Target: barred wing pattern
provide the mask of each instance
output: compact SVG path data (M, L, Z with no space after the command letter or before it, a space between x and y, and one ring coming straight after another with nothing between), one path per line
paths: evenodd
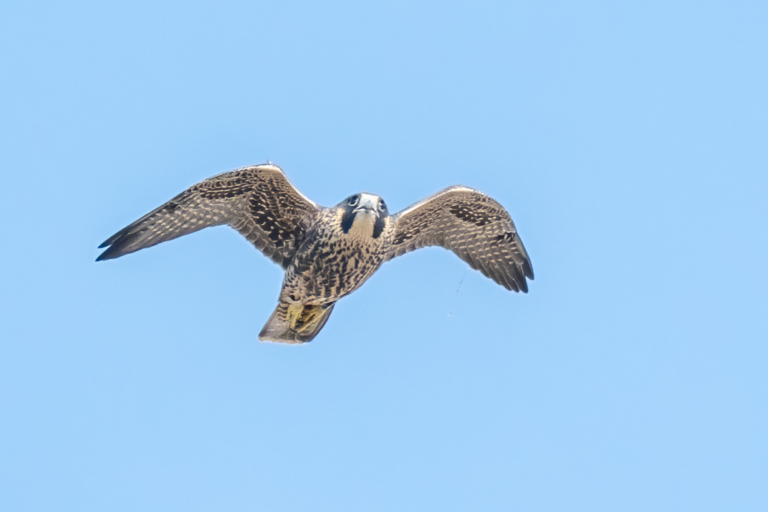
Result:
M106 240L99 248L109 247L98 257L97 261L116 258L208 227L227 224L234 228L268 257L283 267L287 267L310 227L320 207L297 191L279 167L268 164L244 168L214 176L193 186Z
M441 246L452 251L473 268L510 290L528 292L526 277L532 280L534 276L530 260L508 212L496 201L479 191L464 186L452 186L411 206L395 216L394 235L391 247L385 257L385 261L422 247L431 246Z

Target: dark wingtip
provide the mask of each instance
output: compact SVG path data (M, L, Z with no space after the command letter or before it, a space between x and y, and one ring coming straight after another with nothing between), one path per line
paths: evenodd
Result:
M110 259L114 259L133 252L134 252L142 247L138 248L132 245L140 234L135 232L129 232L126 228L111 237L99 246L100 249L107 248L98 257L95 261L101 261Z
M114 235L108 239L104 242L98 246L98 249L106 249L96 258L95 262L103 261L108 259L112 259L115 251L115 245L116 235Z
M126 251L126 248L130 240L126 240L126 237L122 237L114 240L110 239L98 248L106 248L96 259L97 262L117 258L132 251Z
M95 260L95 262L104 261L102 260L109 259L105 256L108 251L103 251ZM98 246L98 249L103 249L109 246L110 245L109 240L107 240Z
M111 246L110 248L101 253L96 259L95 261L97 262L115 258L116 257L111 254L113 252ZM102 248L105 246L101 246L98 248Z
M518 289L524 293L528 293L528 286L527 282L525 278L518 269L515 276L515 283ZM519 290L514 290L517 291Z
M523 266L523 269L525 276L532 280L534 280L534 273L530 261L526 261Z

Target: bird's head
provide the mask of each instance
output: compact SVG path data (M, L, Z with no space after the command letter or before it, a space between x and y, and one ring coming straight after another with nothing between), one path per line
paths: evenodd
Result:
M386 220L389 215L386 204L382 198L373 194L365 193L360 193L350 196L336 206L342 210L341 225L343 232L348 235L351 231L354 235L369 237L378 238L384 229Z

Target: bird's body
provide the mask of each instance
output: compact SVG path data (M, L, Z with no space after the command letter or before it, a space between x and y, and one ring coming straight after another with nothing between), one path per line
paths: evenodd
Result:
M383 261L383 251L387 238L381 235L374 238L373 233L375 218L371 215L359 214L346 234L342 226L344 215L349 215L344 209L338 207L325 210L320 215L312 230L297 252L293 260L286 270L281 298L289 298L293 293L305 298L309 303L322 302L331 299L337 300L355 290L377 270Z
M382 198L368 193L355 194L331 208L320 207L299 193L288 181L279 167L269 164L241 169L213 177L194 186L109 238L101 247L109 247L97 260L111 259L214 225L227 224L236 229L266 255L286 269L278 305L259 336L261 340L294 343L310 342L323 327L338 300L359 288L385 261L420 247L438 245L448 248L472 266L508 289L527 291L526 277L534 278L530 261L508 213L494 199L467 187L450 187L390 217Z
M292 337L294 331L297 343L314 326L313 334L320 329L329 315L336 301L358 289L382 264L386 238L381 234L374 238L375 224L379 214L363 213L339 206L322 211L290 263L286 269L277 309L260 335L263 339L273 339L279 337ZM380 198L367 194L359 194L374 202ZM345 220L353 215L351 224L345 233ZM282 321L284 316L291 329L286 329ZM305 329L297 328L294 318L298 318L298 325Z

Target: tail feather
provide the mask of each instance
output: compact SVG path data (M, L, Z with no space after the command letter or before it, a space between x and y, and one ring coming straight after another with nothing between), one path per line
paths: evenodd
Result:
M327 321L335 304L319 305L293 306L284 302L280 302L259 334L259 340L295 344L310 342L318 334Z

